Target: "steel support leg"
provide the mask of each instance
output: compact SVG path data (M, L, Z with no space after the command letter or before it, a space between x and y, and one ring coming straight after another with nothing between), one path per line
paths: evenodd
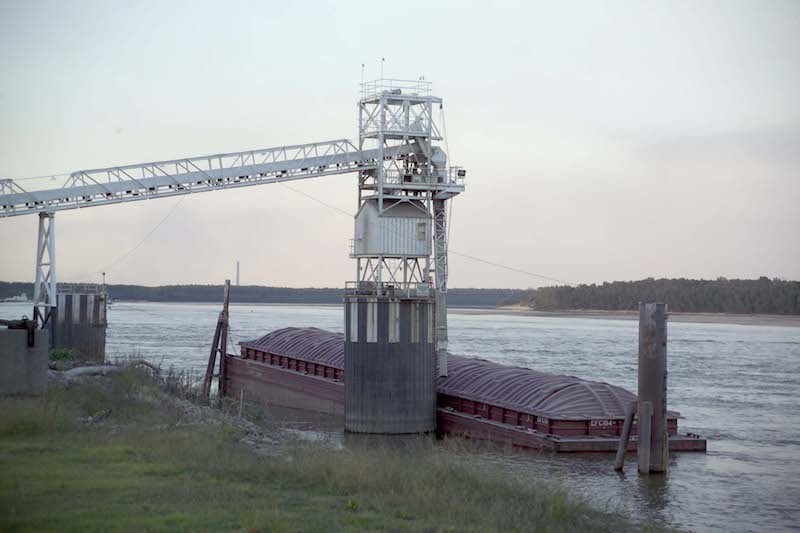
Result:
M36 268L33 300L34 310L33 309L34 319L41 329L48 322L52 309L56 307L57 290L55 232L54 213L39 213L38 235L36 257Z
M447 280L448 272L447 257L446 204L445 200L433 200L434 222L434 250L436 287L435 294L435 344L437 356L437 376L447 376L447 351L448 339L447 316Z

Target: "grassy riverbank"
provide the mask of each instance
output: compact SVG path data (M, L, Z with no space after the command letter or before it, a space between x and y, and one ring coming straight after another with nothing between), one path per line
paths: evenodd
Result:
M459 441L435 443L423 438L399 451L379 446L338 448L295 440L267 422L264 433L249 434L246 425L211 408L198 407L166 394L163 386L143 371L128 370L111 376L91 378L51 392L44 398L4 398L0 404L0 530L241 530L274 531L389 530L466 531L521 530L561 531L626 529L630 524L617 516L597 511L550 487L533 488L505 478L476 473L457 461Z

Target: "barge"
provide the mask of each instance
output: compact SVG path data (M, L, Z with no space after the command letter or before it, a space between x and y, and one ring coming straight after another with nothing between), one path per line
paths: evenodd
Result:
M627 406L636 399L636 395L622 388L605 383L539 372L531 369L501 365L485 360L448 355L448 375L437 379L436 429L440 432L511 444L516 446L562 452L613 452L617 449ZM225 392L233 398L245 397L262 403L343 416L345 400L344 365L345 335L314 328L290 327L274 331L258 339L240 343L240 355L226 355ZM706 440L698 435L679 433L679 412L667 411L670 451L706 451ZM636 449L636 424L634 420L629 450Z

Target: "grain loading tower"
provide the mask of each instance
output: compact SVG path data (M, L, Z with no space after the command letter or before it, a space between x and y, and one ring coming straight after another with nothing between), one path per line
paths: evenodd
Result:
M464 190L464 171L456 168L448 169L446 153L433 143L443 140L433 116L435 108L441 108L442 100L431 94L430 82L381 79L363 84L359 108L359 149L377 152L375 167L360 171L358 179L358 207L351 255L356 261L356 280L347 284L345 303L345 426L348 431L371 433L410 433L432 431L435 427L435 376L447 374L447 338L446 305L447 278L446 201Z

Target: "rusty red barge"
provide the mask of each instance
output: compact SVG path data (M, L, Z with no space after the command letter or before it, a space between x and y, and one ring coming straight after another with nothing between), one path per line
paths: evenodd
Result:
M448 376L437 380L437 431L533 448L563 452L616 451L625 415L625 407L637 397L627 390L609 384L560 375L548 374L524 368L506 366L483 360L450 355ZM284 328L270 333L259 339L241 343L241 356L228 355L226 359L226 387L228 395L239 399L240 394L263 403L339 415L344 414L344 335L313 328ZM696 435L678 433L679 412L668 411L669 448L674 451L706 451L706 440ZM633 436L628 450L634 450L637 442ZM632 434L636 434L635 422Z

